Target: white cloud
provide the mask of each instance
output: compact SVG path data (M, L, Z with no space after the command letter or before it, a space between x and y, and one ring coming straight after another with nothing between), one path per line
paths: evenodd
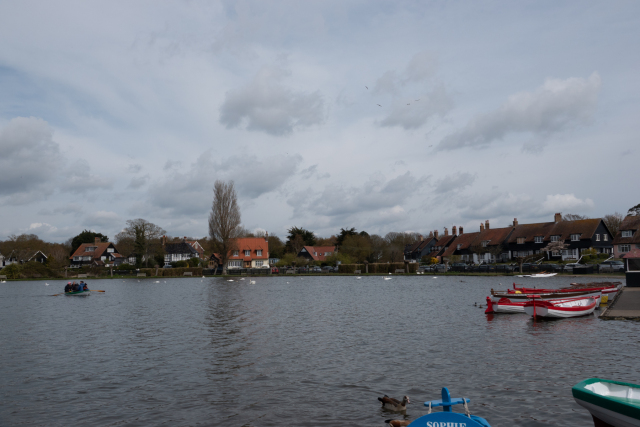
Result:
M150 178L150 177L147 173L147 175L132 178L127 188L138 189L145 185Z
M577 125L590 122L597 103L601 82L599 74L595 72L588 78L548 79L535 92L523 92L514 94L498 109L478 116L472 120L463 128L445 137L436 148L440 150L450 150L467 147L485 147L514 133L528 133L545 137Z
M120 224L124 224L124 222L118 214L114 212L108 211L97 211L89 214L85 217L83 221L83 225L88 226L92 226L110 228L115 228Z
M61 185L61 190L67 192L79 194L83 193L92 192L99 190L107 190L113 188L113 183L108 179L91 174L91 168L89 164L86 160L82 159L74 162L70 168L65 172L63 181Z
M583 200L578 198L573 194L557 194L553 195L547 195L545 200L542 204L542 213L549 213L563 212L567 213L580 213L592 210L594 206L594 201L588 198Z
M296 130L323 123L325 119L324 102L319 92L308 93L285 87L282 82L290 73L278 67L263 67L249 84L243 87L229 91L220 111L220 122L229 129L242 127L252 131L261 131L273 135L287 135Z
M476 181L476 176L469 173L465 173L459 172L454 174L448 175L441 179L435 182L435 193L447 193L453 191L460 191L467 187L472 185Z

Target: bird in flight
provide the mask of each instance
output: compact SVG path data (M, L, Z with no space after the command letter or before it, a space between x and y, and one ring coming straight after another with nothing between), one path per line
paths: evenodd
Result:
M365 87L368 91L368 87L366 86Z
M382 106L380 104L376 104L380 107Z
M429 147L432 147L432 145L429 145Z
M410 105L410 103L407 103L407 105Z
M418 99L414 101L416 101L416 102L420 100L421 99Z

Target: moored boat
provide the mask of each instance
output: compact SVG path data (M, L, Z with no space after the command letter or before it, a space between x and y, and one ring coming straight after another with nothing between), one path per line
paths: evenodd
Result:
M577 403L587 409L591 414L596 427L604 426L627 427L640 426L640 385L597 378L590 378L579 383L572 387L572 394Z
M517 286L514 282L513 286L513 290L510 289L506 291L511 294L520 293L528 294L551 293L561 293L584 292L593 292L600 291L603 297L605 295L610 302L620 289L620 285L613 284L602 286L597 286L580 288L574 287L570 288L554 289L531 288L527 288L523 286Z
M541 300L535 295L529 295L530 300L523 305L525 313L533 317L560 318L581 317L593 313L598 304L598 298L594 296L551 300Z
M470 414L467 403L471 400L464 398L451 398L447 388L443 387L441 393L443 399L425 402L423 405L429 408L429 412L425 415L418 418L409 424L412 427L443 427L448 426L484 427L491 427L487 420L481 417ZM452 406L462 404L466 413L457 413L452 411ZM438 412L432 412L431 409L442 405L444 411Z
M80 291L76 291L66 292L63 294L66 296L89 296L91 293L90 289L85 291L83 290Z
M601 291L581 290L580 291L559 293L557 292L540 292L535 294L541 299L545 300L554 299L562 299L580 297L586 297L591 296L598 297L598 304L600 303ZM491 288L491 300L495 303L499 302L501 298L506 298L512 302L526 302L531 294L523 293L512 293L501 291L495 291Z
M534 273L536 274L524 275L519 275L516 277L523 277L542 278L551 277L557 275L557 273Z

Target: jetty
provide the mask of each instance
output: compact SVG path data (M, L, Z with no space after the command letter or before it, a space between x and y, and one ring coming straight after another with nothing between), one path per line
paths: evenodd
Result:
M640 287L623 287L614 300L609 306L599 317L600 319L607 320L640 320Z

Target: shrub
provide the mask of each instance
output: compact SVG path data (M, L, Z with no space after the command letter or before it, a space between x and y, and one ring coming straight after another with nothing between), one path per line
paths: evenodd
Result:
M2 275L6 275L8 279L16 279L20 278L19 273L20 275L20 269L19 265L15 264L11 264L9 265L4 267L0 272Z

